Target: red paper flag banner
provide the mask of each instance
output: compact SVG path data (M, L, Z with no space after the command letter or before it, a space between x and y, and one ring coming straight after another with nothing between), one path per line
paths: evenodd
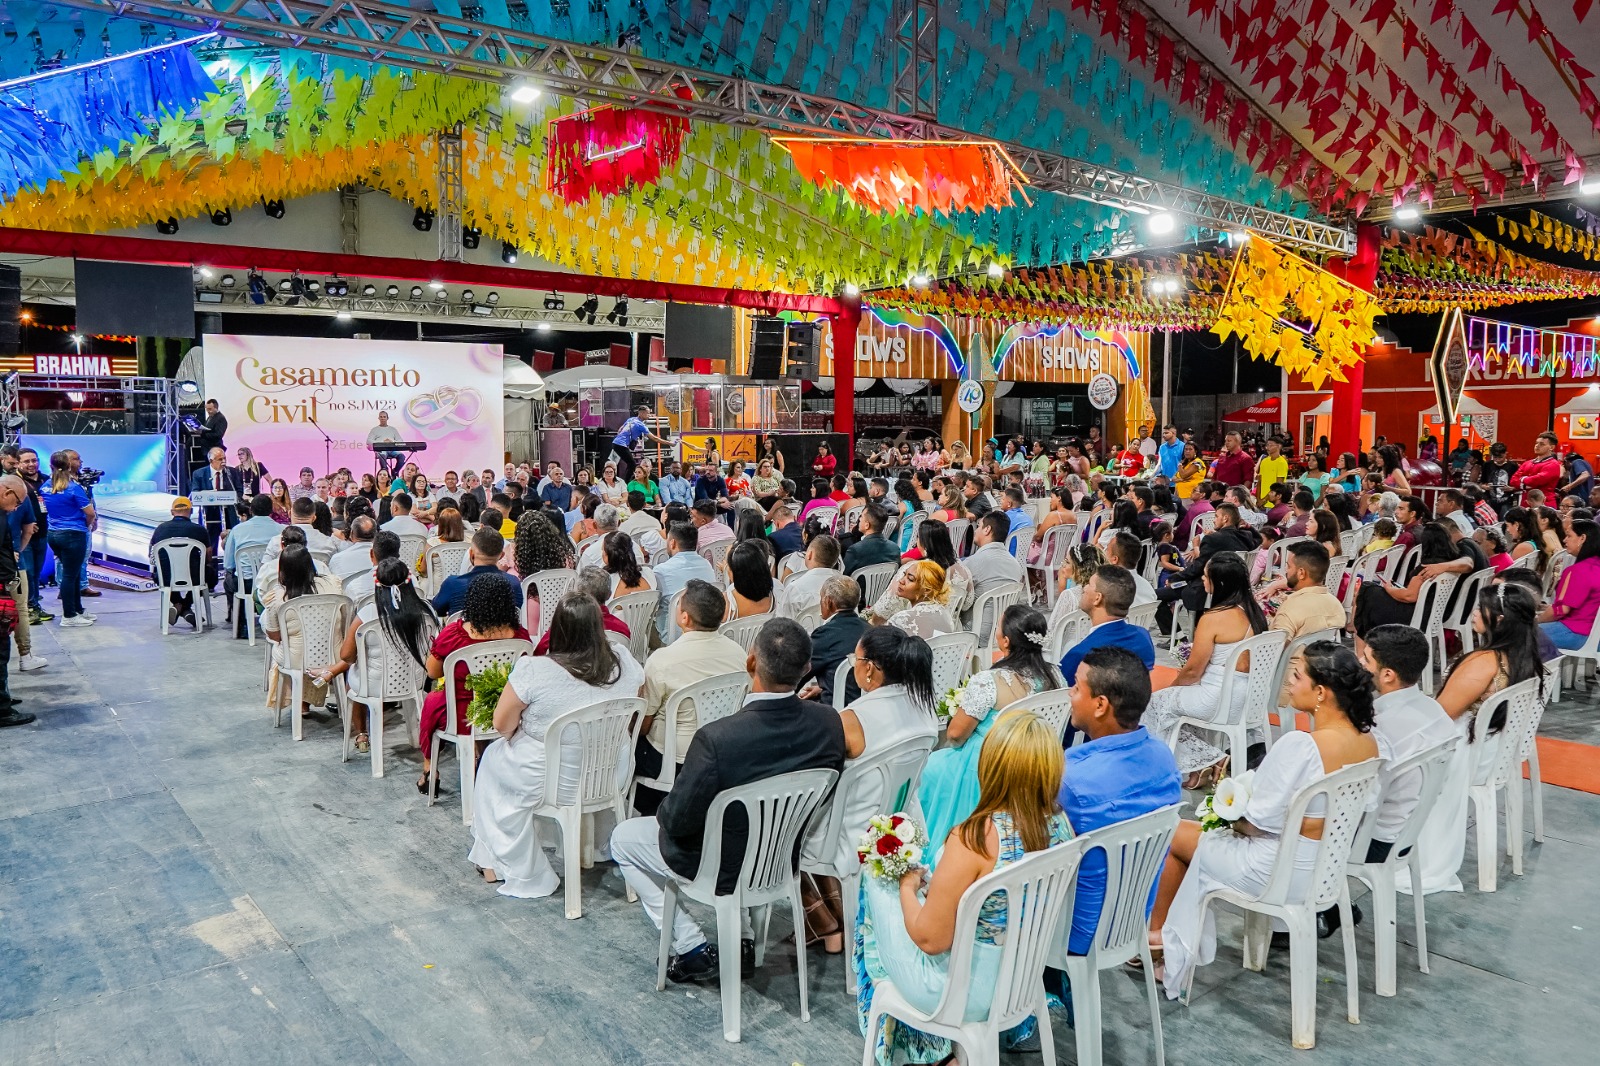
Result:
M685 118L651 111L607 105L551 120L547 126L547 185L569 203L585 202L593 195L609 196L654 184L665 170L677 165L689 123Z

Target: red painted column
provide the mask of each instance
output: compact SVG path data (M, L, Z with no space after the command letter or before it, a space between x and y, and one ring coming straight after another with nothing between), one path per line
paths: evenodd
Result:
M835 385L833 431L846 437L844 462L840 472L854 466L854 377L857 336L861 318L860 301L844 299L840 301L840 310L833 315L830 333L832 341L833 373Z
M1357 453L1361 451L1360 431L1363 400L1364 359L1345 369L1346 382L1332 381L1332 413L1330 423L1330 446L1333 456L1345 451ZM1381 251L1381 230L1377 225L1365 223L1358 225L1356 236L1357 246L1355 254L1347 259L1334 258L1327 263L1327 270L1357 287L1369 292L1374 289Z

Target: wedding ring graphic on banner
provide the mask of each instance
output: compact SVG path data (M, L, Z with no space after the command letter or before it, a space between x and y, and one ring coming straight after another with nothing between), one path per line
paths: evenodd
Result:
M1108 374L1102 373L1095 376L1089 383L1087 389L1087 396L1092 406L1098 410L1106 410L1113 406L1117 398L1119 387L1115 378Z
M443 386L435 390L415 396L406 403L405 416L408 423L427 436L443 436L470 428L483 411L484 405L479 392L473 388L458 389L450 386Z

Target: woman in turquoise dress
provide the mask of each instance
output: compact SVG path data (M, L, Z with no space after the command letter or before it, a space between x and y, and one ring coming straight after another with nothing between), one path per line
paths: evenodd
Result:
M1056 800L1062 775L1063 755L1058 735L1032 713L1000 714L976 767L981 794L974 811L944 841L943 858L923 893L924 870L915 868L896 882L863 875L852 962L859 982L858 1009L863 1033L873 1044L879 1066L943 1062L951 1053L951 1042L887 1018L877 1033L866 1033L875 985L887 979L917 1009L932 1012L944 994L959 902L964 892L987 873L1071 838L1071 829ZM965 1019L976 1020L987 1016L996 984L1008 909L1004 893L988 896L980 908ZM1002 1035L1002 1047L1015 1049L1033 1036L1038 1023L1032 1018ZM1058 1009L1062 1002L1051 997L1050 1006Z
M1012 605L1002 615L996 627L995 646L999 655L992 668L974 675L967 682L948 723L946 736L950 746L932 753L927 761L918 790L918 801L929 832L928 866L936 867L944 841L954 828L967 820L978 805L980 791L978 768L985 737L1003 709L1016 701L1063 684L1057 667L1044 656L1048 621L1041 611L1026 605Z

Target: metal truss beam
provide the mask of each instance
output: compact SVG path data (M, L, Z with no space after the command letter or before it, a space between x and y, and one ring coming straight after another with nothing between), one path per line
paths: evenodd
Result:
M253 305L246 292L237 290L207 289L221 300L202 301L196 296L196 311L240 311L255 314L286 314L328 316L344 313L363 318L416 321L451 321L490 324L506 323L521 326L544 324L565 329L665 333L664 313L639 313L630 308L627 326L597 323L593 326L581 323L575 311L484 304L480 301L475 306L488 309L488 313L472 310L473 305L458 301L352 296L342 298L320 296L311 301L291 305L280 295L271 303ZM77 298L73 279L25 276L20 290L24 302L74 305Z
M895 68L891 97L897 112L937 120L939 98L938 65L938 49L939 27L938 0L898 0L896 15L896 36L894 44Z
M580 44L370 0L58 0L66 5L181 27L201 26L231 38L498 83L527 81L547 91L578 98L629 104L709 122L790 132L896 139L968 140L975 134L924 118L662 62L618 50ZM1347 254L1355 250L1353 229L1258 208L1015 144L1004 145L1035 188L1137 212L1168 211L1207 230L1249 228L1282 244L1319 254Z

